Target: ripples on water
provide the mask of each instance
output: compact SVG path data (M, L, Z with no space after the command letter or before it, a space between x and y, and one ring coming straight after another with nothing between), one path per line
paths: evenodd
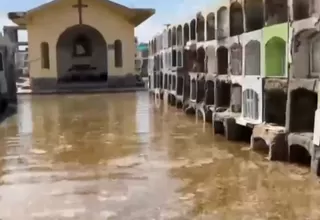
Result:
M223 137L213 136L209 125L203 125L174 108L162 106L158 109L146 93L128 94L21 97L18 114L3 123L0 128L0 216L3 220L56 219L122 219L127 220L177 219L221 220L254 219L320 219L320 189L317 179L310 175L308 169L282 163L270 163L262 156L249 151L247 143L232 143L225 141Z

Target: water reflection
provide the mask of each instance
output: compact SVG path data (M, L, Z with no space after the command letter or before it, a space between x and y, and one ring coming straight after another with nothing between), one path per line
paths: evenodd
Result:
M18 114L10 119L0 129L0 218L5 219L129 219L149 220L154 219L273 219L319 219L320 189L316 179L309 175L308 169L282 163L270 163L261 156L249 151L247 143L229 143L219 136L213 136L209 124L195 123L195 119L168 105L157 107L148 93L133 94L87 95L65 96L38 96L21 98Z

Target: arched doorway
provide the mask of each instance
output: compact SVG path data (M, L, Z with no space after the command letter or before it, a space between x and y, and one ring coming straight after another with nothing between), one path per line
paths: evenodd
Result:
M57 67L58 81L63 82L74 82L103 81L107 81L108 68L107 61L107 44L102 35L99 31L92 27L87 25L76 25L66 29L59 37L56 45Z

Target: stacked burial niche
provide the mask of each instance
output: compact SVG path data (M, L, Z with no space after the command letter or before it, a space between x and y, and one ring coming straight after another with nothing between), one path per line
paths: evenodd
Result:
M253 120L258 120L259 118L259 96L257 92L252 89L248 89L244 90L242 95L243 103L243 110L242 108L243 117L246 118Z
M184 85L183 85L184 83L183 76L178 76L177 79L177 95L179 96L183 95L183 93Z
M172 46L176 46L177 44L177 28L174 26L172 29Z
M231 97L230 104L231 112L237 113L241 113L242 107L242 86L238 84L232 84L231 87Z
M170 28L167 35L168 41L168 47L172 47L172 31Z
M283 23L287 22L288 20L288 1L286 0L265 0L265 21L267 26Z
M205 58L206 54L204 49L203 47L199 47L197 50L197 72L204 73L205 71Z
M217 34L217 38L220 39L228 37L228 16L227 7L222 7L218 10L217 15Z
M190 23L190 40L194 41L195 39L196 41L196 21L194 18Z
M305 19L309 17L311 13L310 14L311 8L311 0L293 0L293 19L296 20L300 20Z
M263 0L244 0L244 6L246 26L246 32L249 32L257 30L262 29L264 25L264 7Z
M187 23L185 23L183 29L183 42L185 46L190 39L189 34L189 24Z
M206 80L205 89L205 105L214 105L214 88L215 90L214 81L210 79L208 80Z
M200 42L204 41L205 39L205 20L202 14L200 13L198 13L197 16L197 22L196 26L197 34L197 41Z
M254 76L254 75L258 76L262 73L259 72L261 71L260 68L261 62L260 64L261 52L261 46L259 41L255 40L250 40L245 46L245 67L244 74L250 76Z
M197 86L196 101L197 103L201 103L205 101L204 99L205 97L205 77L202 75L198 75L197 82Z
M217 111L220 111L219 108L222 110L225 110L229 108L230 107L231 93L231 85L229 82L221 81L223 80L218 80L216 81L217 95L217 99L216 103Z
M212 12L207 15L207 19L206 24L207 24L206 29L207 34L206 39L207 41L212 40L216 39L215 38L215 14Z
M234 75L242 75L242 45L239 43L235 43L231 46L230 50L231 66L231 74Z
M231 4L229 12L230 30L230 36L234 36L242 34L244 31L243 12L243 10L241 5L239 2L235 2Z
M197 82L195 78L192 78L191 81L191 100L195 101L197 97Z
M223 75L228 74L228 49L226 47L222 46L220 46L217 50L217 65L218 73L219 75Z
M182 27L180 24L177 29L177 45L179 46L183 46L183 34Z

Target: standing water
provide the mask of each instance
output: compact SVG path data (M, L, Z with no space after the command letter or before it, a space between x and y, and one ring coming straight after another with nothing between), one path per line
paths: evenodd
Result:
M0 128L0 220L59 219L104 220L108 219L131 220L157 220L176 219L215 220L302 219L320 219L320 187L316 178L309 174L309 169L283 163L270 163L261 155L249 151L247 143L232 143L219 136L213 136L210 126L195 121L194 117L187 117L182 111L165 106L157 107L147 93L127 94L56 96L42 96L24 97L20 99L18 114L4 122Z

